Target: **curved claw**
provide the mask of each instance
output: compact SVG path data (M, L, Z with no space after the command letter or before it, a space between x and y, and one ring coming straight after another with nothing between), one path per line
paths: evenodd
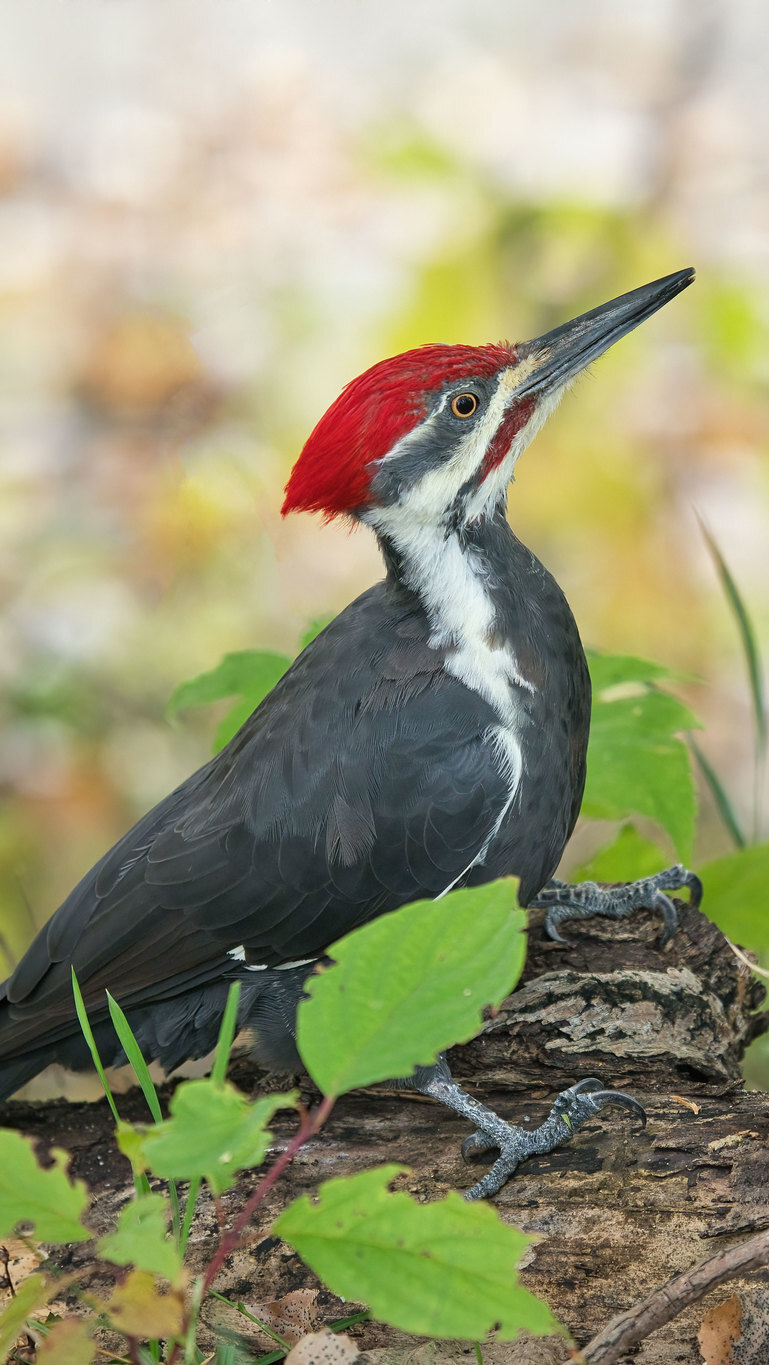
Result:
M461 1157L467 1162L497 1147L497 1143L478 1129L461 1143Z
M568 1093L575 1094L581 1094L592 1091L603 1091L603 1083L598 1079L594 1077L588 1077L581 1080L572 1085Z
M696 874L690 873L689 876L688 887L690 895L690 903L693 908L698 909L702 901L703 895L703 885L701 880Z
M660 947L664 946L674 935L678 928L678 913L670 897L664 891L658 890L649 898L651 903L649 908L658 910L661 914L663 919L663 929L660 939Z
M609 1090L600 1090L595 1092L591 1092L587 1097L596 1107L596 1111L608 1104L613 1104L627 1109L638 1117L642 1128L645 1128L647 1121L647 1115L642 1105L635 1099L624 1092Z
M552 941L564 944L568 944L568 940L558 931L554 917L555 913L555 906L547 911L545 918L544 925L545 932Z

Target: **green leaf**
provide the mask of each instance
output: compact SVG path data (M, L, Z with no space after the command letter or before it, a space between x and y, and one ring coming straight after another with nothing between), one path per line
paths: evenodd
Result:
M190 707L204 705L233 696L259 695L259 700L271 689L290 665L291 660L287 657L266 651L247 650L225 654L216 667L178 685L174 690L167 704L167 714L173 718L181 711Z
M696 796L689 751L678 733L700 727L699 723L684 703L651 685L651 680L661 676L658 665L624 656L592 656L590 662L594 688L586 790L582 808L583 815L606 819L624 819L634 814L650 817L669 834L680 858L687 863L691 858L696 812Z
M183 709L207 704L234 696L243 698L228 713L217 729L214 748L223 747L280 679L291 664L290 658L273 652L248 650L226 654L216 667L178 685L174 690L167 704L166 713L169 718L175 718Z
M623 827L614 841L597 852L589 862L575 872L572 881L579 882L590 880L609 883L633 881L653 875L665 866L665 852L656 844L640 835L634 826L628 824Z
M19 1335L24 1331L27 1321L60 1290L61 1282L54 1277L46 1277L41 1274L32 1274L21 1283L0 1316L0 1360L7 1360L7 1354L14 1345Z
M121 1209L116 1232L101 1237L98 1244L98 1254L118 1265L132 1265L138 1269L148 1271L174 1281L181 1272L181 1260L178 1250L167 1232L169 1208L164 1196L158 1192L137 1197Z
M274 1227L275 1233L285 1239L336 1294L366 1303L374 1316L407 1332L447 1338L482 1340L498 1323L500 1338L511 1340L524 1329L540 1335L561 1330L546 1304L519 1285L515 1267L532 1239L502 1222L491 1205L467 1202L452 1191L444 1200L427 1204L417 1203L404 1193L391 1193L386 1186L404 1167L389 1165L359 1175L331 1180L320 1186L316 1201L302 1195L283 1212Z
M273 1138L265 1126L279 1108L297 1107L297 1092L265 1096L252 1104L228 1082L218 1083L208 1078L183 1082L176 1089L169 1105L171 1117L163 1123L143 1132L139 1146L148 1168L163 1178L188 1179L205 1178L216 1197L232 1185L239 1170L260 1165ZM133 1160L135 1156L137 1128L122 1124L127 1131ZM123 1147L123 1131L119 1143Z
M525 959L524 914L517 908L516 879L508 878L478 888L458 890L437 901L423 899L379 918L349 934L327 949L336 965L311 977L305 987L310 998L299 1003L297 1037L300 1054L311 1077L325 1094L337 1096L356 1087L410 1074L417 1064L430 1065L438 1052L459 1041L466 1041L478 1031L484 1006L498 1003L515 987Z
M98 1352L97 1344L90 1339L90 1323L70 1316L57 1321L46 1334L42 1341L35 1358L36 1365L91 1365Z
M729 938L741 945L757 952L769 952L769 918L766 911L766 898L769 885L769 842L736 851L705 864L700 873L704 890L703 907L708 915Z
M674 676L666 667L655 662L628 655L616 655L593 650L586 650L593 691L599 694L626 683L640 684L645 683L654 683Z
M168 1293L161 1293L153 1275L146 1271L132 1270L113 1292L109 1300L101 1305L112 1326L129 1337L157 1339L177 1338L184 1329L184 1297L180 1289L173 1289Z
M70 1181L65 1170L71 1156L60 1149L53 1149L51 1153L55 1164L47 1169L40 1168L31 1141L10 1130L0 1130L0 1237L12 1234L18 1223L34 1223L36 1240L54 1243L87 1241L91 1235L81 1222L80 1217L88 1204L86 1185L81 1181Z

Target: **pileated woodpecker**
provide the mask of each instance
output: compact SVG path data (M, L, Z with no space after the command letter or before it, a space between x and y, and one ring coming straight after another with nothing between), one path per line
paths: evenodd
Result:
M377 364L349 384L313 430L289 479L283 511L316 511L365 523L378 537L387 577L355 600L309 645L227 746L136 824L87 874L44 927L0 992L0 1095L9 1095L52 1060L83 1068L89 1059L73 1010L70 971L75 966L104 1061L124 1061L106 1014L105 987L125 1007L144 1054L171 1069L212 1049L230 980L242 981L239 1025L252 1031L259 1060L276 1069L301 1071L294 1041L295 1014L303 983L330 944L352 928L406 903L508 874L518 875L522 905L547 905L549 932L574 915L622 916L638 905L660 907L669 934L677 921L667 892L685 886L699 899L699 882L679 866L618 893L551 880L581 808L590 713L590 681L576 624L560 587L507 525L504 502L516 462L577 373L693 281L688 268L619 297L529 342L517 345L427 345ZM641 1106L595 1081L583 1081L558 1097L549 1119L533 1133L509 1125L461 1091L442 1058L407 1081L467 1116L479 1131L464 1145L479 1153L498 1146L501 1156L470 1196L495 1192L525 1155L553 1149L607 1102Z

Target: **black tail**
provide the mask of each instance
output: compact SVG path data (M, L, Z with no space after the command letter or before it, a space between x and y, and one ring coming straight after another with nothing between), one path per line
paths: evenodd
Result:
M6 1100L54 1060L49 1049L39 1049L19 1057L6 1060L0 1057L0 1102Z

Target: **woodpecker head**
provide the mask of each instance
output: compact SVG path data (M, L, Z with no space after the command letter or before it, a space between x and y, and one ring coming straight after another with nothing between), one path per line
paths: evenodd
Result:
M287 483L283 514L296 510L321 511L328 517L344 514L383 529L394 515L431 525L470 523L498 506L512 477L516 461L558 402L566 388L584 368L693 281L694 269L688 268L630 292L584 314L535 339L515 345L427 345L380 362L349 383L311 433Z

